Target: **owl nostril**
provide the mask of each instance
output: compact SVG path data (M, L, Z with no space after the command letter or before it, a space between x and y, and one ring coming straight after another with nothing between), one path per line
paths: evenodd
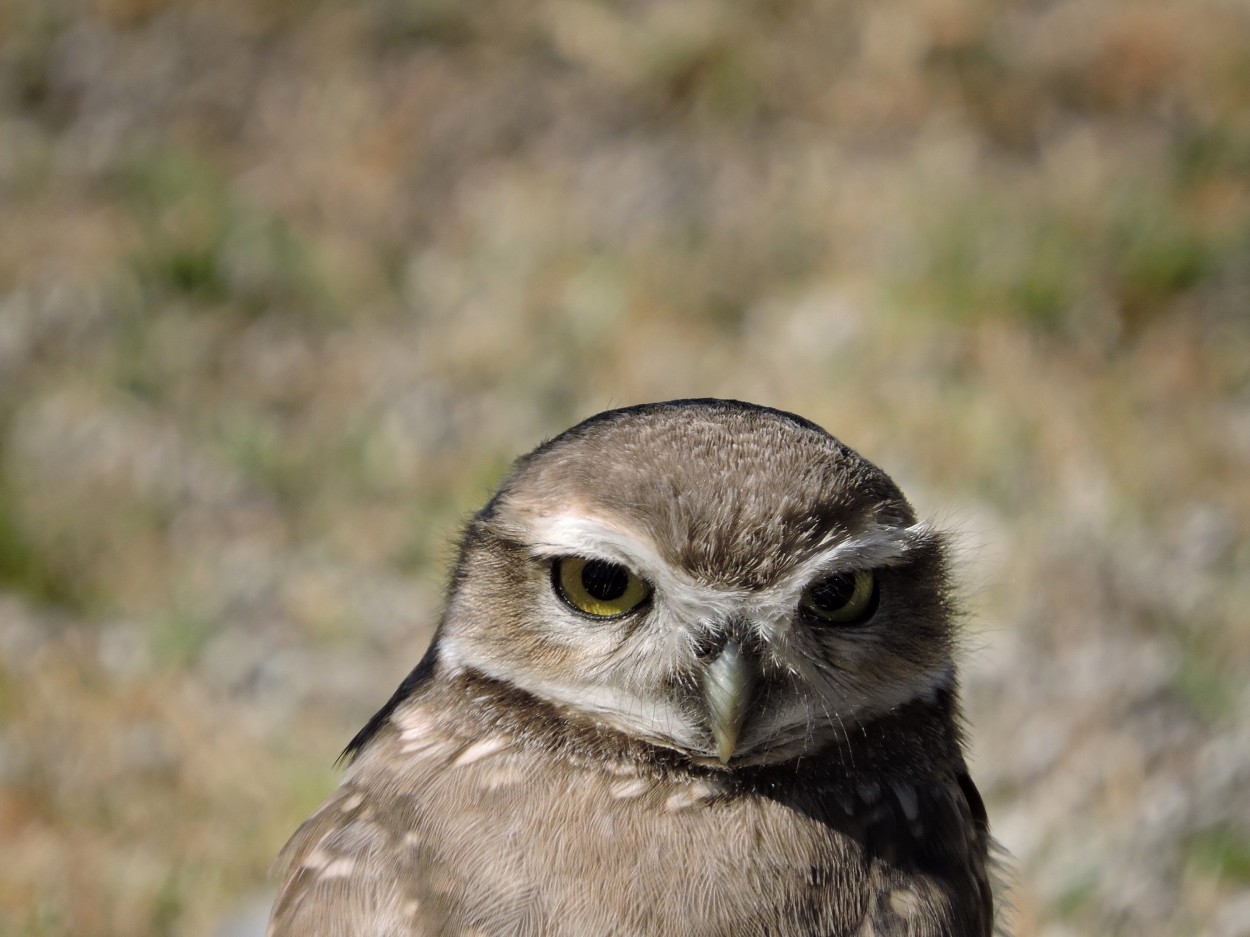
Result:
M693 650L695 655L700 661L707 662L718 656L726 644L727 636L722 633L705 632L696 637Z
M760 640L746 618L736 616L723 620L709 623L694 639L693 650L696 657L702 662L706 663L718 657L730 642L735 642L743 652L758 658L763 650Z

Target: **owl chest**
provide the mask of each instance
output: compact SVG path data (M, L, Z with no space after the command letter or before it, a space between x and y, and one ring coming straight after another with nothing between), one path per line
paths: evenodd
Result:
M448 886L441 903L451 923L447 933L562 935L762 935L781 937L856 933L847 922L863 920L871 866L858 843L843 831L767 797L728 791L710 780L659 780L638 775L544 770L525 765L511 777L503 761L490 771L427 786L420 821L436 835L421 874Z

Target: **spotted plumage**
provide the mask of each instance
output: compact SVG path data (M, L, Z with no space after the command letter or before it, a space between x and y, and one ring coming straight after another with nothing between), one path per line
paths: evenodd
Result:
M271 917L270 937L373 935L806 937L834 936L986 937L993 929L986 814L963 759L942 536L921 522L885 474L814 425L793 415L732 401L696 400L627 408L594 416L522 458L465 532L442 620L426 657L349 746L351 766L339 790L297 831L283 853L286 875Z

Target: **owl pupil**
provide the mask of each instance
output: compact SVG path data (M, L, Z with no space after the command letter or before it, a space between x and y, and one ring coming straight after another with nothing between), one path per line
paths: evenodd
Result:
M610 601L620 598L626 591L629 581L627 571L619 565L596 560L586 562L581 574L582 584L588 594L599 601Z
M815 607L825 611L835 611L847 605L855 593L855 578L849 574L836 574L823 580L811 589L809 595L809 601Z

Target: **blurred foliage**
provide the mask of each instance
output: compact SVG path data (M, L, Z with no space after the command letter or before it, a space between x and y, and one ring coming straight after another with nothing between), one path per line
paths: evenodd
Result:
M1206 831L1197 835L1190 845L1195 863L1207 873L1222 878L1232 879L1244 884L1250 883L1250 838L1230 829L1222 828Z
M39 935L211 935L265 886L265 868L285 837L330 787L334 754L418 658L434 626L453 539L515 455L602 407L684 395L733 395L813 417L896 475L919 507L966 540L971 629L966 677L979 780L1019 865L1016 934L1246 933L1245 778L1250 775L1245 614L1250 586L1250 10L1231 0L1079 0L1009 4L991 0L455 3L438 0L13 0L0 6L0 818L0 932Z

